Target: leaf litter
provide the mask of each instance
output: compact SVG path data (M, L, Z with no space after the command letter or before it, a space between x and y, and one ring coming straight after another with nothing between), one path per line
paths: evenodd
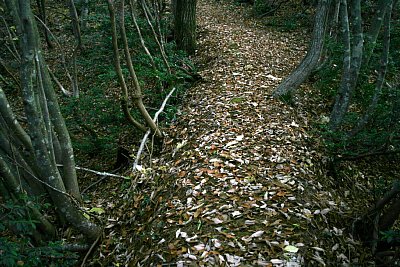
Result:
M177 122L166 130L167 138L162 156L152 159L153 164L134 176L128 194L121 194L116 202L105 212L109 215L106 237L101 246L99 260L105 259L105 253L114 255L111 263L135 266L258 266L302 266L305 262L326 265L328 257L332 264L347 264L359 261L355 253L351 259L346 256L356 252L360 245L342 230L329 224L330 218L347 212L348 208L321 185L317 179L325 173L320 166L324 158L310 132L311 114L298 107L287 106L271 97L272 91L279 83L298 63L306 52L308 36L303 32L281 32L266 27L246 15L246 9L223 1L201 0L198 4L198 51L193 59L199 67L203 80L188 91ZM99 205L108 202L104 199L98 199Z

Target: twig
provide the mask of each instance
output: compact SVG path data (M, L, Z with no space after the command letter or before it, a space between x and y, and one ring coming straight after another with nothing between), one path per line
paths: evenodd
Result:
M10 52L16 60L16 61L20 62L21 57L20 56L14 42L12 40L16 37L14 33L14 36L10 30L10 28L7 23L7 22L3 16L0 16L1 20L2 18L3 23L6 27L5 28L6 30L13 49L11 49L7 44L6 47Z
M61 57L62 65L64 69L66 75L71 84L71 87L74 88L74 82L73 78L69 72L67 66L64 52L60 54ZM35 15L34 17L40 22L54 40L57 46L63 51L62 47L60 43L57 38L48 27L39 17ZM76 46L73 51L73 52L75 55L77 48L78 50L78 46Z
M148 137L151 132L150 129L145 133L137 153L132 169L132 172L135 172L138 165L138 164L141 154L143 151L146 141ZM163 111L168 100L171 96L175 90L177 88L173 88L166 97L163 102L160 108L155 114L153 120L156 122L160 113Z
M21 87L21 85L19 81L16 77L12 72L13 71L9 70L4 60L0 57L0 65L2 65L4 70L8 73L17 85L20 89Z
M93 250L95 246L99 241L101 235L100 234L97 238L92 244L85 256L81 264L81 267L84 267L87 259L89 255L90 255Z
M114 177L118 178L129 179L125 176L123 176L110 173L105 172L101 172L94 170L82 167L75 166L77 167L74 167L78 170L81 170L97 174L98 175L106 176L110 177ZM58 164L57 164L57 166L63 166Z
M60 89L64 95L70 97L68 96L72 96L72 93L64 88L64 87L60 82L53 72L51 70L48 65L47 68L51 77Z

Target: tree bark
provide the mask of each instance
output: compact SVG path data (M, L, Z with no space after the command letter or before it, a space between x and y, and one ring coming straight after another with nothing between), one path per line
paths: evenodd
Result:
M196 10L197 0L175 0L174 11L174 31L175 39L178 49L184 50L187 54L191 55L195 53L196 45Z
M369 122L371 116L377 107L385 80L386 72L387 72L389 56L390 46L391 17L392 11L392 5L390 5L389 9L386 13L383 24L383 48L382 54L380 60L380 68L377 79L373 96L371 102L369 106L352 131L350 135L353 136L363 129L365 125Z
M77 182L72 148L68 132L61 114L42 53L37 27L31 10L29 1L21 0L6 0L7 6L14 20L19 37L21 60L20 73L22 92L29 136L31 145L26 145L32 147L31 155L33 168L37 173L36 179L44 185L60 216L85 235L90 242L96 240L101 231L99 227L86 219L67 192L80 200L79 188ZM53 136L60 140L61 156L63 165L61 174L56 163Z
M132 63L125 31L124 18L124 14L122 14L121 21L121 35L124 48L125 57L131 77L133 81L133 94L134 102L143 117L144 120L150 128L160 138L164 137L162 133L157 126L150 116L145 107L142 100L142 95L141 88L134 69ZM114 61L115 67L120 85L122 89L123 95L121 99L122 107L127 118L139 129L145 132L147 129L142 125L132 118L128 105L128 97L129 95L127 86L122 72L118 45L117 38L117 34L115 18L115 14L114 5L112 0L108 0L108 5L110 16L111 23L112 27L112 37L114 56Z
M331 2L330 0L319 0L317 8L315 17L314 26L311 43L307 53L305 57L292 73L287 77L284 80L273 92L273 96L278 98L283 96L292 94L308 77L317 66L319 60L322 53L324 44L324 40L327 30L327 21L330 8Z
M363 59L362 65L366 68L367 68L372 55L375 48L377 39L379 35L382 25L383 20L387 10L391 4L392 1L384 0L379 0L376 7L376 13L371 26L369 30L366 34L366 43L367 43Z
M340 13L343 43L343 68L341 82L340 86L330 118L330 127L334 132L341 124L350 104L351 95L355 89L360 62L354 62L361 58L360 55L362 52L362 34L361 37L361 45L357 42L354 43L357 45L351 46L351 37L348 10L347 0L341 0ZM354 6L359 6L360 2L359 0L354 0ZM357 11L353 13L358 13L362 10ZM359 29L355 25L354 28ZM354 74L357 74L354 78Z
M71 22L72 24L73 32L77 42L77 45L81 51L83 47L82 42L81 30L80 27L79 18L75 5L74 0L69 0L68 7L69 5L70 14L72 22Z
M48 48L52 49L54 47L49 37L50 32L49 31L48 27L44 26L47 24L46 7L46 1L44 0L36 0L39 11L39 16L42 21L44 25L42 25L43 30L45 38L46 43L48 47Z

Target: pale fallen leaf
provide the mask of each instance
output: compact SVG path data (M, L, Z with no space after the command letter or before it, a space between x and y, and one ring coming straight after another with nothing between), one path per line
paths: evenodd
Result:
M283 249L286 251L292 253L297 253L299 249L297 247L289 245L290 246L287 246Z
M258 231L252 234L250 237L254 238L261 237L264 233L264 231L260 231L262 230Z
M293 121L292 120L291 126L295 127L299 127L299 125L295 123L297 122Z
M272 259L269 261L273 264L283 264L283 261L278 259Z
M225 146L226 148L233 145L238 144L238 141L234 140L235 141L228 142Z
M144 169L143 168L141 165L136 165L136 169L140 172Z
M205 249L205 245L203 244L197 244L199 245L195 245L194 247L197 251L204 250Z
M270 74L269 73L266 77L269 79L273 80L273 81L277 80L281 80L283 78L279 78L274 76Z
M242 141L244 137L244 135L240 135L236 137L236 141Z
M216 248L222 247L221 246L221 244L219 240L217 239L213 239L210 241L212 241L215 247Z
M230 214L234 217L237 217L241 215L241 212L239 211L235 211Z
M327 214L330 210L329 208L328 208L324 209L321 211L322 216L323 215Z
M214 219L210 219L215 223L213 224L219 224L224 222L218 218L212 218Z

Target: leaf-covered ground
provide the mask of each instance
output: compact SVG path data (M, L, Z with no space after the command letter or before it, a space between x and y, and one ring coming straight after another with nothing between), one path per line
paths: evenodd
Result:
M223 1L201 0L198 6L198 52L194 58L203 79L188 91L176 122L168 130L163 152L151 159L152 164L133 177L133 183L123 182L120 191L112 193L112 188L122 183L109 183L110 194L97 195L96 205L105 208L108 219L104 239L93 261L104 265L159 266L271 266L338 265L357 262L366 263L359 243L352 238L348 231L330 222L350 221L349 208L337 195L335 186L326 187L325 161L318 136L312 134L312 122L318 116L301 103L294 107L279 102L271 97L271 92L279 83L298 63L305 54L309 37L307 32L281 32L265 26L246 15L245 8L230 5Z

